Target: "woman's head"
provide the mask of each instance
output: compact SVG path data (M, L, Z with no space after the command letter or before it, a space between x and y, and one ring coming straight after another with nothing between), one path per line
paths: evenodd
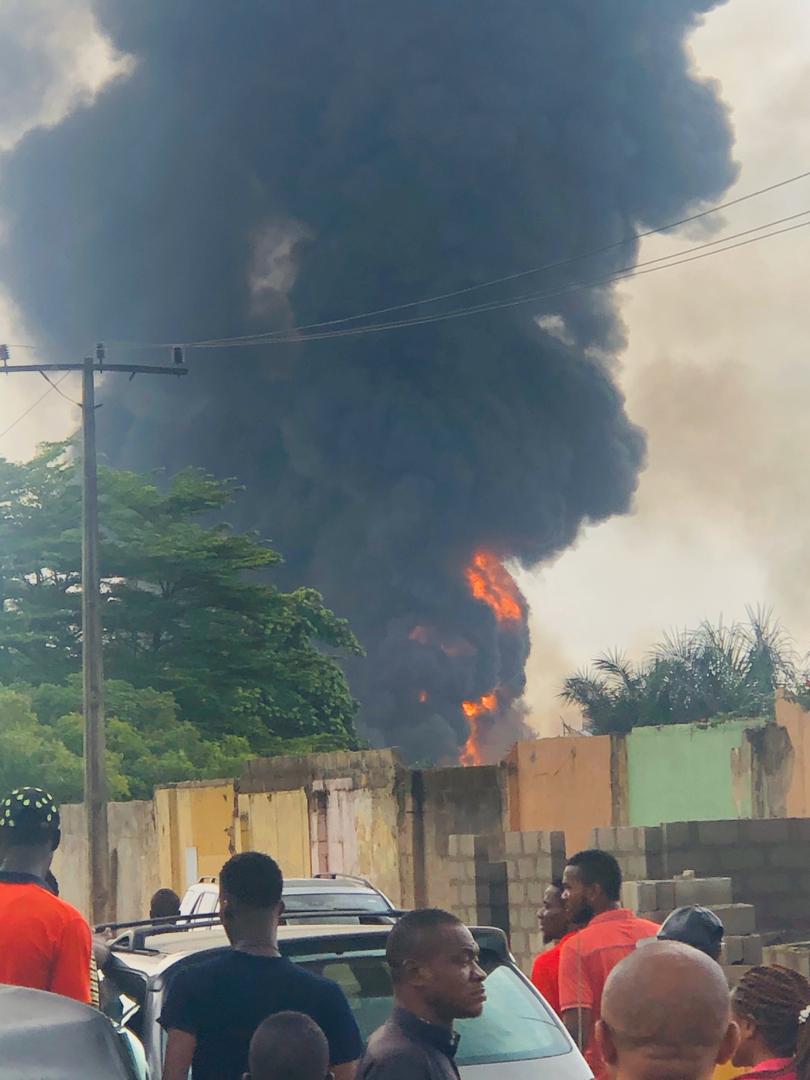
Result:
M745 1067L757 1064L770 1058L795 1058L798 1080L810 1080L810 982L797 972L780 966L759 966L753 968L743 976L732 996L732 1010L740 1031L740 1041L733 1064Z

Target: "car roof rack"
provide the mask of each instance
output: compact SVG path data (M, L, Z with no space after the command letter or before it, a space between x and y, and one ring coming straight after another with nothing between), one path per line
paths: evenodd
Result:
M158 952L146 948L145 939L162 935L182 933L198 929L206 929L221 925L220 913L201 913L203 914L177 916L177 921L169 921L165 918L135 920L123 922L98 924L94 929L98 933L106 931L128 931L109 944L113 950L127 952ZM380 919L397 919L408 912L393 908L384 912L367 912L349 909L319 911L287 909L280 920L280 925L287 925L289 920L319 923L325 920L329 926L334 918L358 918L364 926L385 925Z

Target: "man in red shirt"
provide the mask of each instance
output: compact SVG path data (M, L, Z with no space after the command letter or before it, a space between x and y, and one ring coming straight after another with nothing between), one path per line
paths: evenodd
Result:
M658 924L638 917L632 912L620 906L622 875L616 859L606 852L591 850L581 852L570 859L563 876L563 899L572 920L590 918L588 925L562 946L559 973L560 1008L563 1022L583 1052L597 1080L606 1075L603 1062L593 1036L594 1028L601 1015L602 994L608 975L623 958L634 951L639 940L656 937L660 928Z
M561 879L555 879L545 890L543 904L538 913L538 920L542 932L544 944L552 946L539 954L535 959L531 976L532 983L554 1010L559 1014L559 967L562 946L580 929L572 926L567 909L562 899L563 885Z
M90 1003L91 935L87 922L79 912L53 893L46 882L52 860L61 838L59 812L52 797L39 788L22 788L0 801L0 966L0 982L48 991Z

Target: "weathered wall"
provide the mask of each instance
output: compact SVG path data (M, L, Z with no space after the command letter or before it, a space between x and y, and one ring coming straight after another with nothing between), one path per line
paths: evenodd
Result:
M587 846L592 828L599 826L620 825L626 823L626 760L623 738L603 736L588 737L583 736L518 741L508 757L509 827L512 831L560 830L565 831L568 850L573 852Z
M783 815L789 817L810 817L810 714L801 708L799 704L786 701L778 694L775 706L775 722L784 729L790 742L789 754L791 758L785 798ZM779 816L775 812L766 816Z
M163 885L172 887L182 896L186 889L202 876L217 876L223 864L237 848L235 813L236 799L234 784L230 779L181 783L155 789L155 810L159 848L159 870Z
M286 877L309 877L312 872L310 845L310 830L308 804L306 793L300 790L274 792L261 792L238 795L238 803L240 818L239 849L259 851L269 854L278 861Z
M422 902L428 906L449 907L453 897L448 861L450 835L489 835L502 833L504 824L506 775L501 765L467 768L440 768L421 771L422 796L421 819L421 841L424 857L425 895Z
M413 817L408 808L409 775L393 749L355 752L338 752L300 757L257 759L248 763L239 782L240 807L260 806L266 793L295 795L296 803L278 804L285 816L292 813L295 836L289 863L285 862L281 846L277 848L282 867L288 876L294 876L290 867L308 867L306 873L344 873L368 878L398 904L413 904ZM279 845L284 821L276 815ZM302 800L306 807L306 825L301 824ZM302 842L307 844L306 855L301 849Z
M133 801L122 803L110 803L108 809L109 834L113 876L113 913L118 920L148 917L149 902L155 890L167 883L160 879L154 811L152 802ZM66 805L61 808L62 824L62 843L54 858L53 871L60 885L60 895L87 915L89 911L89 892L84 807L80 805Z
M752 746L745 732L763 726L761 722L746 720L733 720L720 724L695 724L637 728L627 736L628 814L629 825L656 825L664 821L733 819L752 817Z

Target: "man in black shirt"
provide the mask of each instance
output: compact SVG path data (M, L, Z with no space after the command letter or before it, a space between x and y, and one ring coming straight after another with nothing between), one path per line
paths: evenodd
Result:
M277 944L278 923L284 909L281 898L283 882L279 866L268 856L254 851L233 856L220 873L220 907L222 922L232 947L208 960L186 966L172 981L160 1020L168 1034L162 1080L187 1080L189 1067L193 1067L193 1080L240 1080L247 1068L249 1043L255 1030L266 1017L289 1009L311 1016L327 1037L335 1080L353 1080L362 1045L356 1022L342 990L333 982L304 970L280 955Z
M437 909L425 909L405 915L393 929L388 939L386 955L394 985L395 1009L390 1019L373 1034L358 1068L358 1080L458 1080L459 1074L454 1060L459 1038L452 1029L454 1019L480 1016L486 999L484 984L486 974L479 964L479 948L467 927L453 915Z

